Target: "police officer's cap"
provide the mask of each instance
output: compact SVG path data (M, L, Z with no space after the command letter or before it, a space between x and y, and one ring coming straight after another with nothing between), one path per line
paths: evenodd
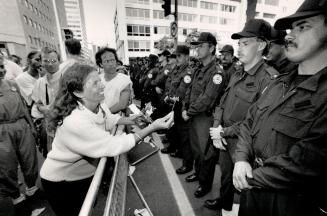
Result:
M168 56L172 54L167 50L165 50L161 53L157 55L160 56L162 55L167 57Z
M287 34L285 30L277 30L273 28L271 36L271 38L270 42L276 44L282 45L285 44L285 37Z
M176 55L181 54L188 55L190 54L190 50L188 46L184 45L178 45L176 49Z
M149 57L149 61L152 62L157 62L158 61L158 57L156 55L152 54L150 54Z
M277 20L274 25L275 29L283 30L292 28L292 23L298 20L307 18L321 14L327 14L327 0L305 0L295 13L291 15Z
M222 46L224 47L220 50L220 54L221 53L227 52L232 54L233 55L234 54L234 50L232 46L227 44L228 45Z
M246 22L244 27L242 31L237 33L232 34L231 38L234 39L247 38L254 37L258 37L268 39L270 39L271 35L272 28L270 24L266 21L262 19L251 19Z
M197 41L193 42L191 42L191 45L196 45L204 43L209 43L214 45L215 46L217 45L217 41L214 35L209 32L201 32L199 37Z

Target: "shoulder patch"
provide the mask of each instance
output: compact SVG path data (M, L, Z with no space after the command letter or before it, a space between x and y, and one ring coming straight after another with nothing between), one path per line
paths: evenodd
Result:
M150 79L153 77L152 73L149 73L148 75L148 79L149 77Z
M222 80L222 76L219 74L215 74L213 77L213 83L219 85L217 84L221 84Z
M274 77L280 73L275 69L272 67L270 66L266 68L266 70L271 77L272 78L276 78Z
M168 75L169 71L167 68L164 72L165 75Z
M183 81L187 84L189 84L192 80L190 76L189 75L185 75Z

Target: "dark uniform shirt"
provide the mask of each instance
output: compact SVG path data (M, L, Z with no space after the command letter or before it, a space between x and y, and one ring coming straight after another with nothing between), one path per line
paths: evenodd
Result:
M179 73L178 70L178 66L176 66L172 68L169 72L167 76L167 78L165 84L165 96L171 96L170 92L173 88L172 86L172 82L178 74Z
M222 69L216 66L215 60L212 60L209 64L196 70L194 74L192 83L189 89L187 90L184 102L183 103L183 110L187 110L188 116L193 116L205 112L209 115L212 114L213 109L216 102L222 94L224 89L224 85L225 79L224 81Z
M326 143L327 137L327 67L314 75L310 76L298 85L294 84L294 80L297 80L297 71L280 76L275 82L273 82L256 103L250 108L245 121L241 125L240 136L236 151L236 161L247 161L253 164L254 168L253 173L253 179L249 179L249 184L264 188L275 189L294 190L300 193L309 191L313 192L315 198L320 194L326 208L326 191L327 173L326 169L327 165L327 147Z
M239 132L239 126L240 122L244 119L249 108L261 95L270 82L273 81L278 72L274 69L266 64L262 59L253 67L249 71L245 71L241 68L233 74L218 107L216 107L214 118L215 119L214 126L215 127L222 124L224 128L224 137L236 137Z
M157 76L153 79L152 78L151 84L154 88L157 87L158 87L163 90L165 89L165 83L169 73L170 73L170 69L169 65L167 65L159 69Z
M172 77L171 83L171 87L169 91L169 95L173 97L178 97L181 102L184 98L188 87L191 83L192 79L191 77L192 73L188 63L185 63L181 65L176 67L176 75Z
M280 74L289 73L291 71L295 71L293 70L297 68L297 64L294 63L290 61L286 58L283 59L273 64L271 62L270 65L276 69Z

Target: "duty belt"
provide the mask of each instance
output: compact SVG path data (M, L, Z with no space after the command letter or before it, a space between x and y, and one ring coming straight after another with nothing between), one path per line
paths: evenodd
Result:
M0 124L9 124L17 122L19 120L24 118L26 116L24 115L8 120L6 119L0 119Z

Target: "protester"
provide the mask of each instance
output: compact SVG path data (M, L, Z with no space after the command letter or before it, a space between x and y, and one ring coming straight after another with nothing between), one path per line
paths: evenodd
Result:
M10 80L14 80L19 74L23 73L23 69L18 65L12 61L5 58L2 52L0 50L0 56L2 56L4 64L6 70L5 79Z
M32 102L32 98L31 98L34 87L37 80L40 76L39 70L40 71L42 66L41 61L41 53L37 51L31 51L27 56L27 61L29 66L27 71L19 75L15 78L15 80L18 85L20 89L21 94L30 110L31 108Z
M61 87L55 100L50 122L50 126L56 128L56 134L53 143L53 147L51 151L48 155L41 169L40 174L42 178L42 184L49 198L50 204L58 216L65 215L73 216L78 214L88 189L96 168L97 158L104 157L115 156L128 151L137 143L150 133L156 130L170 128L173 122L173 117L172 113L161 119L156 120L150 125L134 134L127 134L113 136L107 131L117 124L133 124L136 117L122 118L118 115L112 115L106 104L99 104L104 100L105 88L95 68L87 65L75 64L62 76Z
M31 209L26 206L26 195L29 199L35 194L38 189L35 185L38 175L38 164L35 141L33 134L35 130L30 116L29 116L27 108L19 92L19 88L15 82L4 79L6 72L3 56L0 56L0 139L0 195L0 215L5 215L10 216L21 215L26 216L31 214ZM18 168L19 164L22 171L27 188L24 195L20 192L20 188L18 182Z
M67 57L67 59L60 64L59 69L61 74L64 74L68 69L70 67L74 64L78 62L82 62L84 61L81 55L81 43L78 39L72 38L65 40L65 46Z
M305 0L294 14L276 21L275 28L280 30L291 29L286 38L286 45L285 54L288 59L299 64L296 71L282 75L266 89L261 98L250 108L245 121L241 124L239 140L237 144L233 177L234 186L241 191L239 216L278 216L282 215L297 216L311 216L326 215L327 209L326 195L327 191L327 174L326 170L327 160L327 148L326 144L327 136L327 44L327 24L326 20L327 2L316 0Z
M125 110L129 104L130 99L131 95L131 87L132 83L128 75L116 72L118 57L115 49L110 48L106 47L101 49L96 53L95 58L98 66L104 69L104 74L101 74L101 79L105 86L105 102L112 113L117 113L117 112Z
M42 65L46 71L46 75L38 79L35 84L31 97L34 102L32 107L31 114L34 119L38 133L38 138L37 142L45 158L47 152L51 149L51 145L53 134L47 130L47 118L49 113L49 109L58 91L59 85L59 81L62 76L61 72L59 71L60 57L57 51L48 47L42 49L41 59L42 57Z

